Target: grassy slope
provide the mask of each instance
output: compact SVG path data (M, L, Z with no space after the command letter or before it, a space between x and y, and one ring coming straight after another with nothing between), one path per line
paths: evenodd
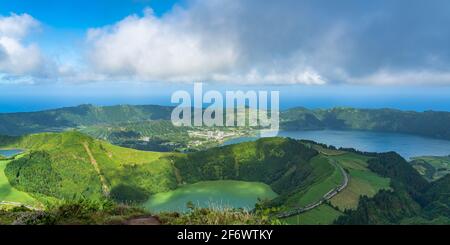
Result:
M70 198L77 194L93 199L97 199L103 197L101 174L106 180L106 184L112 192L117 185L124 183L129 186L128 190L141 189L147 194L165 191L175 187L175 183L170 161L164 159L165 154L150 152L144 152L112 146L108 143L95 140L78 132L67 132L63 133L46 133L27 136L8 141L6 145L2 140L3 146L11 146L23 148L28 150L28 154L18 160L13 161L6 167L5 172L12 184L19 189L27 192L60 198ZM86 150L85 145L89 148L99 168L99 172L94 166Z
M421 157L415 157L411 162L412 166L423 176L430 181L434 181L439 179L450 173L450 156L425 156Z
M330 157L336 160L348 173L350 177L349 183L346 189L331 199L331 204L343 211L347 209L354 209L358 206L359 198L362 196L372 197L379 191L383 189L389 190L390 189L389 185L390 181L388 178L384 178L369 170L367 161L369 158L352 153L343 153L345 154Z
M324 204L310 211L297 215L284 219L283 220L284 223L292 225L323 225L332 224L334 220L338 218L342 213L334 209L326 204Z
M326 204L324 204L310 211L284 219L282 220L289 224L305 224L309 225L318 224L332 224L334 220L343 214L342 212L347 209L354 209L358 207L359 199L363 196L372 197L381 190L390 190L389 186L390 182L389 178L384 178L369 170L367 161L370 158L353 153L340 152L336 151L324 152L323 149L317 149L327 154L326 156L322 156L322 158L329 158L345 169L350 177L348 185L343 191L339 193L330 200L330 204L339 209L339 211ZM300 195L300 200L308 200L307 202L303 201L303 203L307 203L312 200L316 200L333 187L339 185L342 180L341 172L336 168L333 175L330 175L327 180L318 183L307 191L305 195ZM314 198L307 198L312 196Z
M25 192L20 191L13 187L9 182L5 174L4 175L4 170L6 166L9 162L9 160L0 160L0 202L2 201L13 202L17 202L29 205L37 205L38 203L32 196Z
M332 200L332 204L342 210L355 207L360 195L372 196L390 182L386 179L380 178L367 169L366 159L354 153L324 155L296 140L281 138L270 138L188 154L145 152L115 146L105 142L96 140L77 132L37 134L19 138L10 138L0 141L2 147L16 147L27 149L25 156L8 164L5 172L12 184L18 189L40 196L49 196L59 198L69 198L78 193L91 199L98 199L103 196L101 174L112 195L119 199L130 198L129 193L135 194L131 199L145 200L152 194L169 191L189 183L212 180L229 180L260 181L269 185L280 195L271 204L286 209L310 204L318 200L327 192L342 182L342 173L329 160L335 161L347 170L351 176L350 186ZM318 208L329 211L327 217L339 216L339 211L322 206ZM94 167L85 147L88 147L98 167ZM318 211L314 210L300 215L308 217Z
M1 141L3 147L18 147L28 150L24 158L10 162L5 171L12 184L19 189L30 193L62 198L70 198L75 194L80 195L93 199L97 199L103 196L102 186L106 185L114 197L126 194L121 192L134 192L142 199L142 193L148 196L152 194L171 190L187 183L194 183L207 180L231 180L260 181L270 185L275 191L286 194L293 193L299 188L306 188L332 173L324 172L319 165L310 164L310 159L318 153L295 140L278 138L264 139L253 142L213 149L203 152L188 154L160 153L140 151L118 147L105 142L99 141L77 132L35 134L18 138L12 138ZM92 154L92 158L87 152L86 146Z
M327 156L319 155L314 157L311 162L315 167L314 171L317 176L317 179L321 180L312 185L307 187L302 191L298 192L292 197L287 201L285 205L289 207L303 207L316 202L320 200L324 195L332 189L338 186L342 183L343 179L342 172L329 162Z

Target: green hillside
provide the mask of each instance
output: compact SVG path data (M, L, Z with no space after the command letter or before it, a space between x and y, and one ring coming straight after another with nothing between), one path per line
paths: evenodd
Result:
M449 174L450 174L450 156L424 156L422 157L416 157L412 159L411 164L420 174L430 181L434 181L439 179Z
M138 122L150 120L169 120L172 107L167 107L154 105L132 106L128 105L108 106L101 107L90 105L81 105L76 107L71 107L35 112L7 113L0 113L0 135L8 135L15 136L33 133L48 132L57 132L81 126L95 125L100 124L113 124L131 122Z
M363 197L359 202L357 209L351 210L347 210L344 215L338 218L336 224L435 224L438 222L444 222L440 224L448 224L450 214L449 209L450 201L448 193L450 192L450 179L448 175L430 184L405 160L395 153L383 153L374 158L370 159L368 168L374 172L384 177L389 177L391 180L390 186L392 190L384 190L377 193L373 198Z
M18 189L32 194L48 196L58 198L70 198L77 194L91 199L98 199L110 195L115 198L121 199L123 194L120 190L126 190L127 195L132 192L145 193L145 199L151 193L166 191L175 187L175 183L170 162L164 159L166 155L162 153L145 152L114 146L106 142L96 140L77 132L67 132L63 133L49 133L37 134L9 139L7 144L3 143L0 147L16 147L28 150L27 154L21 158L10 162L5 169L5 173L12 185Z
M325 129L348 130L363 130L385 132L405 133L443 139L450 139L450 130L447 126L450 121L450 113L446 112L428 111L424 112L404 111L389 109L365 109L343 108L325 109L311 110L304 108L295 108L280 112L281 128L288 130L318 130Z
M4 171L6 167L9 162L9 160L0 160L0 201L7 202L15 202L22 203L28 205L39 205L39 202L38 202L31 196L28 193L20 191L15 188L10 184L8 179L4 173Z
M0 113L0 135L20 135L43 132L59 132L69 129L91 127L84 132L103 139L107 137L118 137L109 133L113 128L119 124L127 128L132 128L139 133L149 134L152 129L145 124L149 121L160 120L170 120L171 112L174 107L151 105L129 105L107 106L82 105L75 107L71 107L35 112L9 113ZM450 112L427 111L423 112L405 111L390 109L364 109L344 108L322 109L312 110L301 107L280 111L281 128L287 130L335 129L346 130L368 130L372 131L406 133L444 139L450 139L450 130L447 126L450 122ZM111 127L107 130L103 129Z
M269 210L269 216L273 217L317 204L314 208L290 215L282 221L294 224L328 224L334 222L341 224L382 224L436 222L448 218L449 200L446 195L449 190L449 177L444 177L430 185L406 160L394 153L363 153L349 149L344 151L307 141L302 141L286 138L265 138L255 141L220 147L192 153L163 153L142 151L116 146L104 141L94 139L75 130L61 133L45 133L16 137L0 137L0 148L14 148L26 150L16 159L0 161L4 175L0 175L0 199L33 204L39 202L44 204L58 200L70 200L76 197L91 200L113 200L118 203L149 204L163 200L167 205L177 205L188 200L193 187L208 182L207 187L224 188L223 194L228 191L238 191L239 188L230 188L229 181L244 186L252 184L269 188L264 193L274 191L275 195L257 195L269 198L258 203L257 210ZM344 188L328 198L328 194L340 187ZM349 182L342 187L347 175Z
M18 189L32 194L48 196L59 198L69 198L76 194L93 199L110 196L120 201L129 199L142 201L152 194L171 190L185 184L208 180L234 180L257 181L269 184L276 191L286 193L294 190L299 186L308 186L318 180L319 176L315 176L314 167L308 161L319 152L308 148L298 141L279 138L267 139L225 147L189 154L146 152L115 146L74 131L60 133L49 133L35 134L19 137L4 137L1 141L0 147L10 147L26 149L24 156L8 163L5 169L5 173L12 185Z
M342 174L327 156L320 153L309 145L297 140L282 138L267 138L256 141L216 148L188 154L147 152L124 148L100 141L75 131L69 131L62 133L46 133L17 137L2 137L0 147L25 149L23 157L12 160L5 167L4 172L10 183L16 189L27 193L43 202L55 199L68 199L79 196L95 200L110 198L119 202L145 202L153 195L184 187L188 184L194 184L204 181L233 180L264 183L277 193L277 197L265 205L283 210L305 206L320 200L322 196L338 185L342 180Z

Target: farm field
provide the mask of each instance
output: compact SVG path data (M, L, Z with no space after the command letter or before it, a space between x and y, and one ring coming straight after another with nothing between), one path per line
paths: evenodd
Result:
M345 189L330 200L331 204L343 211L347 209L353 209L357 208L360 196L365 196L372 197L379 191L383 189L390 189L390 179L381 177L368 169L367 166L367 162L368 158L351 153L346 153L342 155L331 157L334 159L347 171L350 177L348 186Z

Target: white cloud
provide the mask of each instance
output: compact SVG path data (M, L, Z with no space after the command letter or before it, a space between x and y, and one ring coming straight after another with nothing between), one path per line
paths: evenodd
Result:
M210 80L214 81L223 82L229 82L251 84L262 84L285 85L294 84L317 85L322 85L327 83L326 79L324 78L313 69L311 68L302 68L298 70L293 70L286 72L277 72L277 71L262 73L258 70L254 69L243 75L239 74L216 74L212 76Z
M130 16L112 26L90 30L88 34L88 43L92 45L89 54L90 60L98 72L109 74L113 77L119 77L132 78L140 80L160 80L201 79L206 77L210 74L221 72L233 66L237 60L237 53L231 42L227 40L216 40L214 45L207 45L201 34L189 29L189 19L173 19L179 16L170 16L159 19L153 15L152 11L147 10L143 17Z
M326 1L307 1L285 0L281 4L277 1L244 0L187 0L182 7L176 6L162 16L156 16L150 8L140 15L131 15L107 26L87 30L84 45L60 49L50 58L41 52L37 44L27 42L31 32L39 26L39 22L27 14L0 17L0 74L5 74L0 80L8 78L8 84L15 79L21 83L53 81L71 83L85 83L98 81L109 82L119 81L132 83L161 82L192 82L196 81L224 83L253 84L294 84L321 85L330 83L384 85L406 85L419 84L450 85L450 53L448 47L450 31L441 24L450 18L444 7L436 5L432 15L427 18L408 18L423 10L419 5L405 11L402 3L380 4L368 9L365 4L343 3L331 4ZM414 20L414 31L410 31L411 24L403 20ZM75 53L68 56L66 50L71 50ZM77 42L70 41L67 46Z
M272 61L263 60L259 62L252 58L241 39L240 30L234 26L232 19L226 18L227 14L218 14L214 20L205 19L205 10L197 8L211 8L215 11L227 11L216 8L220 1L204 5L198 5L188 10L178 8L160 18L154 16L152 10L146 10L143 16L132 15L113 25L89 30L87 37L87 42L89 46L88 59L93 68L95 73L101 73L103 78L121 80L127 79L143 81L170 81L185 82L200 81L225 82L255 84L259 83L282 84L323 84L327 81L312 67L295 64L289 64L285 61L298 59L284 56L275 67ZM269 54L272 50L266 50Z
M0 36L4 37L8 37L20 39L27 35L30 30L31 29L36 27L40 24L34 18L27 14L18 15L16 14L12 14L7 17L0 17Z
M42 72L43 63L43 58L39 49L35 44L26 44L23 39L29 34L30 30L39 26L39 23L29 15L25 14L20 15L12 14L10 16L4 17L0 17L0 72L15 75L30 75L40 73Z
M386 70L381 70L367 76L347 78L346 81L352 84L377 85L450 85L450 72L441 71L421 70L394 71Z

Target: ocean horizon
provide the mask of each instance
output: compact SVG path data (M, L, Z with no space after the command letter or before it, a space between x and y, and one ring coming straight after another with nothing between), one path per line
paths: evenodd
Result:
M364 98L360 97L324 97L326 96L296 98L292 96L284 96L280 95L280 107L282 110L297 107L305 107L311 109L324 109L338 107L346 107L370 109L389 108L403 110L418 111L418 112L430 110L439 111L450 111L450 99L442 97L431 96L409 97L396 96L384 97L368 97ZM91 104L99 106L107 106L123 104L138 105L146 105L151 104L169 106L177 106L170 102L170 95L165 96L161 95L139 96L86 97L40 96L28 96L3 96L0 100L0 113L29 112L76 106L84 104Z

